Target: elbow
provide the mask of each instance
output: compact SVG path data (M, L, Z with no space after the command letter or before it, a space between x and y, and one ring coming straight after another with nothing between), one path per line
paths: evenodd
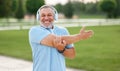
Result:
M63 54L64 56L70 59L74 59L76 55L74 48L70 48L72 49L66 49L66 50Z
M74 52L69 58L70 59L74 59L76 55Z
M70 58L70 59L74 59L76 55L76 53L74 49L75 48L73 48Z
M74 59L76 55L75 52L73 52L67 56L66 57L70 59Z

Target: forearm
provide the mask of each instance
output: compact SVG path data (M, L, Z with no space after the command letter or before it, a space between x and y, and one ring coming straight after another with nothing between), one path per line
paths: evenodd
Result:
M69 44L77 42L83 39L83 40L88 38L92 36L93 35L93 31L92 30L88 31L86 31L82 30L79 34L71 35L61 36L57 36L53 34L50 34L41 41L40 43L45 45L54 47L55 46L54 41L54 39L59 38L61 39L62 42L63 40L67 43L65 44Z
M49 35L43 39L40 43L41 44L48 46L54 47L54 43L53 45L54 40L52 40L56 38L56 36L52 34L51 34Z
M76 35L62 36L60 37L53 34L51 34L49 35L43 39L40 43L44 45L50 46L54 47L55 46L54 41L54 39L58 38L62 38L60 39L65 40L66 44L69 44L74 43L80 40L80 36L76 34Z
M71 35L61 36L61 39L66 41L66 44L71 44L79 41L82 40L82 39L79 34L74 34L76 35Z
M69 48L71 49L66 49L63 53L64 56L71 59L75 58L75 52L74 48Z

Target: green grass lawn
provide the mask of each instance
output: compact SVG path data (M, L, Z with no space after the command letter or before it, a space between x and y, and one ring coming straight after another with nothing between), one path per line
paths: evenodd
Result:
M94 34L95 33L93 37L87 40L85 40L75 43L76 56L75 59L71 60L66 58L66 62L68 67L71 67L81 69L88 71L120 71L120 25L116 25L118 26L102 26L86 27L86 29L90 29L94 30ZM31 53L31 49L29 45L28 38L28 30L11 30L7 31L0 31L0 55L4 55L11 56L17 58L25 59L26 60L30 60L31 62L32 58ZM79 29L82 27L70 27L68 28L71 34L74 34L79 32Z
M7 31L0 31L0 55L5 55L14 57L28 60L31 60L31 50L28 39L28 30L11 30Z

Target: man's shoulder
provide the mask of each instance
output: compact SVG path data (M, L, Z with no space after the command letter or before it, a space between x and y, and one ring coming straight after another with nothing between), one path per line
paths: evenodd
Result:
M39 26L34 26L29 29L30 31L32 30L36 31L34 30L38 31L36 30L42 30L43 28Z
M63 30L67 30L67 28L60 26L55 26L55 29Z
M35 33L43 30L41 28L40 26L34 26L29 29L29 33Z

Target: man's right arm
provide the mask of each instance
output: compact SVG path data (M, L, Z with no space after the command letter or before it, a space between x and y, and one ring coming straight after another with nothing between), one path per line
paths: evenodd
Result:
M46 37L40 42L41 44L54 47L55 46L54 41L54 39L59 38L57 39L61 38L62 42L63 40L67 43L65 44L69 44L77 42L81 40L87 39L88 38L92 36L93 35L93 31L89 30L90 31L85 31L85 29L83 28L81 29L79 34L72 35L62 36L57 36L53 34L50 34ZM57 48L57 47L56 46L56 48Z

